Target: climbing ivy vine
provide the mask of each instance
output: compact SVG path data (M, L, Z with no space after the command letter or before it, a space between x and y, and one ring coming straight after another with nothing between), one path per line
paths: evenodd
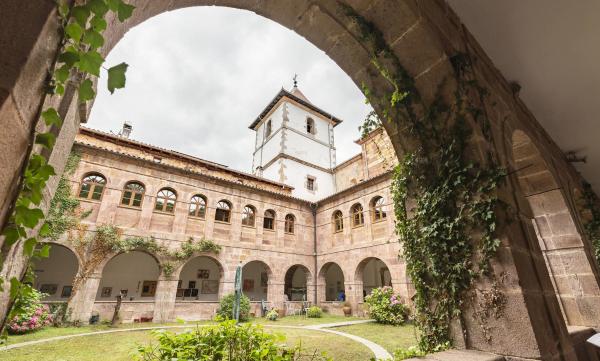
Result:
M373 66L391 87L389 92L377 93L363 85L363 91L371 103L379 105L382 121L394 124L400 129L405 129L405 154L401 156L392 183L393 201L396 220L396 230L403 248L402 255L415 288L414 305L416 313L415 320L419 330L419 349L426 352L437 351L451 345L450 324L455 321L462 323L462 311L473 294L474 282L480 277L495 277L490 271L490 261L501 243L494 235L497 223L496 212L501 204L494 191L505 176L505 171L499 167L492 153L487 150L483 160L475 163L469 155L469 150L477 147L473 140L473 129L488 142L492 143L484 101L488 94L475 80L469 57L461 53L451 58L456 86L448 87L449 79L441 84L433 101L427 105L421 98L415 86L414 80L402 66L378 29L348 6L341 5L347 15L358 28L363 43L368 44ZM488 297L493 301L479 303L487 307L496 307L496 312L480 312L482 318L499 315L502 311L504 297L495 283L494 294Z
M104 59L98 50L104 45L103 33L107 27L106 15L112 13L121 23L131 17L134 7L121 0L89 0L73 1L73 6L64 0L57 1L58 17L61 28L62 36L58 54L53 65L53 70L47 88L47 94L60 100L65 95L66 89L72 86L77 91L79 104L83 106L94 97L94 78L99 78ZM34 142L42 148L39 154L31 152L23 174L19 193L8 221L1 233L4 237L3 249L8 249L18 242L23 242L23 254L28 262L33 258L49 256L49 245L39 245L38 237L44 238L52 235L50 227L44 220L45 216L40 207L43 197L43 192L50 177L56 174L54 169L42 154L49 154L55 143L57 134L64 121L55 107L48 106L40 113L40 120L45 123L47 131L36 133ZM10 280L10 306L18 297L25 297L32 292L33 273L28 266L23 280L13 276ZM122 63L108 69L108 89L112 93L117 89L125 86L127 64ZM22 311L13 307L6 319L10 319ZM65 223L58 227L66 227L69 220L63 219ZM0 277L0 290L5 280ZM65 203L65 207L73 207Z
M587 237L592 245L596 261L600 268L600 200L594 192L590 183L584 182L582 186L583 190L582 195L583 209L587 214L583 215L584 221L584 227Z

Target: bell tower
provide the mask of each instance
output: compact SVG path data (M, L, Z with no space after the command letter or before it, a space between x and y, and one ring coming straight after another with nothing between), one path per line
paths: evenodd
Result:
M334 142L334 127L341 123L342 121L314 105L299 89L294 78L294 87L289 91L281 89L249 127L255 131L256 137L253 158L253 174L295 187L292 194L297 197L311 201L319 200L335 192L335 181L333 175L333 169L336 165L336 152Z

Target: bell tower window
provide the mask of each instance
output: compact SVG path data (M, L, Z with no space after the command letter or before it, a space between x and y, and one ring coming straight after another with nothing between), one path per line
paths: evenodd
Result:
M272 124L271 120L268 120L266 124L265 137L269 137L271 135L272 129Z
M315 135L315 126L314 121L313 119L309 117L306 121L306 129L307 133Z

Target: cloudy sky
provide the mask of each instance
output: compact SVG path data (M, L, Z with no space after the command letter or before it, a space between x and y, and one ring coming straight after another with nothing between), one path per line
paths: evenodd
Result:
M220 163L250 173L254 143L254 132L247 127L281 88L291 89L293 74L299 74L299 87L311 102L345 121L336 128L336 142L338 163L358 153L361 149L353 142L359 135L357 128L370 109L358 87L327 55L300 36L272 21L246 11L213 7L195 7L169 12L150 19L129 31L107 57L106 67L123 62L129 63L126 87L110 95L106 89L106 75L102 74L99 90L87 126L96 129L117 132L126 119L134 125L131 138Z

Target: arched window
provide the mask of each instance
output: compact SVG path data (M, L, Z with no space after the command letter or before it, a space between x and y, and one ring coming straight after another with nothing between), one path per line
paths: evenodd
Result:
M191 198L189 208L189 216L193 217L204 218L205 218L206 210L206 199L204 196L200 195L195 195Z
M172 213L174 212L174 210L176 199L176 193L172 190L168 188L163 188L158 192L155 205L155 210L158 211Z
M339 232L343 231L343 215L341 211L339 210L338 210L333 213L334 232Z
M271 120L268 120L266 124L265 137L265 138L270 136L272 131L272 124Z
M387 216L386 212L384 208L384 199L380 196L378 196L373 198L371 202L371 206L372 220L375 222L380 221L386 218Z
M314 120L310 117L306 119L306 129L307 133L311 134L315 134L315 127Z
M275 218L275 212L272 210L268 210L264 212L263 224L263 228L266 229L270 230L274 230Z
M255 227L255 210L253 206L248 205L244 207L242 215L242 224L245 226Z
M285 218L285 232L290 234L294 234L295 219L294 215L290 214L287 214Z
M354 227L362 226L364 224L364 220L363 209L362 205L358 203L357 203L352 206L351 211L353 228Z
M103 192L106 185L106 178L100 174L96 173L92 173L94 174L89 174L82 179L82 181L79 193L79 197L86 199L101 200Z
M141 183L135 182L128 182L125 186L122 194L121 205L133 207L141 207L145 190L145 187Z
M215 216L215 220L217 221L229 223L230 221L231 210L231 206L229 202L224 200L222 200L218 202L216 211Z

